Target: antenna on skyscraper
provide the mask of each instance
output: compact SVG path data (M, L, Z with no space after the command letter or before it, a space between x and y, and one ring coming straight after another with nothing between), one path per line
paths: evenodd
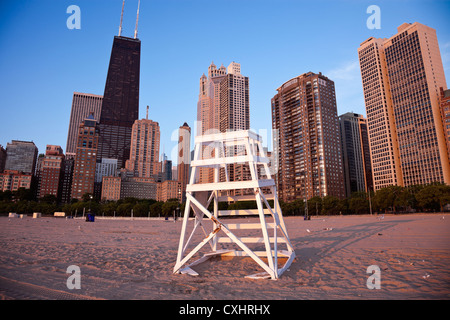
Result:
M148 117L149 107L147 104L146 118L148 121Z
M122 8L121 17L119 29L119 33L118 36L121 36L122 30L123 14L124 10L124 6L125 0L123 0Z
M137 37L138 28L139 12L140 4L140 0L139 0L138 4L137 15L136 24L135 28L134 39L138 38Z

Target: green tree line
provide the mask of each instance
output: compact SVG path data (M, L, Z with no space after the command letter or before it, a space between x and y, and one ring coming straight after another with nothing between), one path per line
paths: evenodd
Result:
M410 187L391 186L381 189L376 192L355 192L348 198L340 199L334 196L314 197L307 201L297 200L287 203L281 202L280 205L282 209L283 215L305 215L305 204L307 203L308 215L364 214L371 213L397 213L420 212L443 212L446 205L450 203L450 186L443 184L435 184L408 186Z
M292 215L301 216L305 215L306 204L308 215L366 214L371 212L376 213L436 212L443 212L445 206L450 203L450 186L443 184L434 184L410 186L409 187L391 186L381 189L374 193L356 192L348 198L340 199L334 196L312 197L306 201L299 199L292 202L279 202L284 216ZM101 202L91 198L89 194L84 195L81 201L74 200L69 204L58 204L56 197L48 195L34 200L32 191L22 188L14 192L8 191L0 192L0 213L5 214L12 212L20 214L30 214L34 212L40 212L45 215L52 215L58 211L62 211L69 215L75 215L79 216L90 211L98 215L123 217L130 216L132 211L134 217L149 217L173 216L174 209L178 215L184 213L184 203L180 204L177 199L170 199L165 202L160 202L150 199L142 200L134 198L128 198L115 201ZM244 201L235 203L219 203L219 210L253 209L257 208L256 201ZM269 201L269 205L273 206L273 201ZM212 203L208 209L212 210Z
M80 201L73 199L70 204L58 204L55 196L47 195L39 199L33 199L33 192L22 188L14 192L8 191L0 192L0 214L6 214L10 212L14 212L20 214L30 214L34 212L39 212L45 215L52 215L56 212L64 212L68 215L75 216L79 216L90 212L100 216L130 217L132 212L133 217L151 217L172 216L174 211L178 212L184 209L184 204L180 204L177 199L170 199L165 202L162 202L151 199L147 199L143 200L134 198L127 198L116 201L111 201L101 202L91 198L90 194L83 195L83 199Z

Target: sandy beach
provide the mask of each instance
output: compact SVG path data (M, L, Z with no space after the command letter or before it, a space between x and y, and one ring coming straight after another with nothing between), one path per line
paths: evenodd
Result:
M244 277L263 270L249 258L213 258L193 268L201 275L196 277L172 273L176 258L182 221L152 219L134 220L116 220L96 218L95 222L73 219L43 217L37 219L0 217L0 298L18 300L126 299L147 300L216 300L220 299L241 300L253 299L264 300L275 300L390 299L450 299L450 214L408 214L410 215L362 216L317 216L306 222L302 217L285 217L286 226L297 256L288 270L277 280L252 280ZM81 289L71 289L67 288L67 268L72 265L79 266ZM380 289L367 289L367 280L370 275L366 271L371 264L380 268ZM245 217L238 222L253 220Z

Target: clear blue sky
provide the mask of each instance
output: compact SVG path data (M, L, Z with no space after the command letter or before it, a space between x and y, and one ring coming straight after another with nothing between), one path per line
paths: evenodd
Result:
M308 71L321 72L336 82L338 115L349 111L365 114L363 95L357 53L358 45L369 37L389 37L396 33L396 28L404 22L419 22L436 29L447 79L450 77L450 1L419 1L397 0L392 1L334 0L314 1L292 0L141 0L139 27L139 37L142 41L140 99L140 118L145 118L146 106L150 106L149 118L160 123L161 131L161 147L171 159L177 142L171 138L185 121L193 128L196 117L199 79L213 60L217 66L235 61L241 63L241 73L249 77L251 126L255 131L271 129L270 101L279 86L286 81ZM122 0L0 0L0 143L4 146L13 139L34 141L42 154L47 144L61 145L65 151L73 91L103 95L113 38L118 32ZM133 36L138 0L126 0L123 27L123 36ZM68 5L78 5L81 10L81 30L69 30L66 25ZM367 6L377 4L381 10L381 29L370 30L365 26L370 14L366 13Z

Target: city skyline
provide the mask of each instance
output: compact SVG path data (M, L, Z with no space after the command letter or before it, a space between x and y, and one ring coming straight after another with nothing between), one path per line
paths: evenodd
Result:
M306 72L321 72L335 82L338 114L353 112L366 116L357 53L358 45L369 37L388 38L394 34L397 27L404 22L419 22L436 29L445 72L448 76L450 61L450 41L449 28L445 23L445 9L450 6L443 1L428 2L414 1L390 3L383 1L378 2L381 12L381 29L367 29L366 22L370 15L365 11L372 3L364 1L349 1L327 2L320 6L300 1L249 1L241 4L234 17L238 22L247 17L245 33L238 36L232 34L243 25L231 27L226 24L213 31L194 32L207 18L206 13L223 11L233 6L233 1L209 3L202 1L180 2L142 1L140 10L139 37L142 42L142 54L139 119L144 118L146 104L150 106L149 119L159 122L161 127L161 149L166 151L175 166L179 125L187 121L195 131L198 80L204 67L214 61L236 61L242 64L243 71L250 79L250 99L251 129L271 130L270 99L275 93L278 84ZM74 91L102 95L104 89L112 38L117 35L122 1L118 0L107 6L85 1L75 1L81 11L81 30L69 30L66 26L68 2L43 1L35 3L2 2L2 42L11 48L0 52L0 66L4 72L1 87L3 91L0 102L2 116L10 119L0 127L0 144L4 145L13 140L34 141L42 154L47 144L61 145L65 152L71 105ZM122 35L132 37L135 24L137 1L126 0ZM166 84L175 75L179 84L178 95L164 94ZM222 35L220 43L211 41L210 45L203 38L210 33ZM309 26L312 20L316 22L313 35L304 36L301 29ZM311 14L300 19L286 19L306 10ZM47 37L31 38L33 28ZM44 130L35 124L51 125L52 130ZM294 56L295 48L310 48ZM235 40L233 46L225 45L233 36ZM268 16L277 23L266 24ZM15 30L13 41L8 30ZM166 112L170 108L174 110L169 117ZM33 54L28 54L33 46ZM171 25L175 20L179 24ZM56 37L59 41L50 41Z

